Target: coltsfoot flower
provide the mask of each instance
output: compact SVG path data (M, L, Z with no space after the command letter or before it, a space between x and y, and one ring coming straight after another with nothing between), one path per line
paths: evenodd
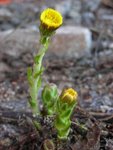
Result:
M70 88L68 89L63 90L58 100L57 105L57 114L55 122L55 127L57 130L58 134L58 138L61 139L67 139L68 135L70 131L71 121L70 119L74 108L76 107L77 103L77 99L78 95L76 91L74 89Z
M77 100L78 95L76 91L71 88L64 90L61 95L60 98L61 101L66 103L70 104Z
M29 83L29 88L30 98L29 103L31 107L33 112L35 115L39 115L40 111L39 110L37 99L38 98L38 94L37 94L40 87L41 87L42 75L44 68L42 64L43 58L45 56L46 52L48 49L50 41L50 39L55 32L56 29L62 25L63 19L61 14L57 11L53 9L49 8L45 10L41 13L40 20L40 28L39 26L40 34L40 41L41 47L38 53L34 58L34 62L33 67L30 67L27 72L28 79ZM48 90L47 89L47 87L45 91L43 94L43 102L46 107L47 110L48 108L48 113L51 114L53 113L54 109L53 105L56 106L53 104L56 97L55 97L57 94L57 90L53 87ZM47 96L48 94L49 96L49 97Z
M42 27L47 29L48 30L55 30L61 26L63 22L63 19L61 14L57 11L53 9L49 8L47 9L45 9L41 14L40 19Z

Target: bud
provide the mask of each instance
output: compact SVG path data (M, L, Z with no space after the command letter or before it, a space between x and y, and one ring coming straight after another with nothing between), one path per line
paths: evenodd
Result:
M56 101L58 97L58 95L57 86L54 84L49 84L45 86L42 92L42 98L44 106L46 109L49 115L53 114L55 110Z
M77 99L78 95L76 91L71 88L65 90L63 90L57 102L57 115L55 121L55 127L57 130L58 134L58 138L61 139L67 139L68 135L70 131L71 121L70 119L74 109L76 107L77 103Z
M71 88L67 89L63 91L62 92L60 98L61 101L65 103L71 104L77 100L78 95L76 91Z

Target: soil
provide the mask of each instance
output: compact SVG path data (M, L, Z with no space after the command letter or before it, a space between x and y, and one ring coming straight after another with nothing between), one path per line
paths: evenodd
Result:
M72 87L77 90L79 97L78 101L79 103L77 107L74 111L72 116L72 120L71 129L68 139L65 141L61 141L57 139L57 134L53 126L52 122L53 118L40 116L39 118L33 116L30 109L28 105L29 94L28 93L28 86L26 76L26 68L30 65L32 65L32 57L33 57L31 53L24 54L20 58L16 59L8 55L0 54L0 58L2 63L7 63L8 68L1 72L0 79L0 150L42 150L42 149L46 150L45 146L52 150L56 149L61 150L113 150L113 58L113 52L111 47L108 46L112 44L112 22L109 22L109 28L110 32L105 31L101 33L97 30L91 29L93 36L93 44L91 54L78 59L72 58L70 59L66 58L60 58L56 56L45 58L43 63L45 68L45 71L43 77L43 85L48 82L55 83L59 89L59 94L63 87ZM88 18L87 22L84 22L81 24L92 28L92 23L99 24L98 28L102 28L106 23L106 20L104 21L97 16L98 12L102 17L107 11L109 15L113 10L100 4L97 8L91 7L94 4L90 4L90 10L83 5L81 15L88 12L88 13L95 14L95 19ZM32 120L37 120L41 125L40 129L37 130L34 126ZM15 26L12 22L8 23L12 26L1 26L1 30L6 30ZM39 100L41 100L41 88L39 94ZM22 21L20 17L20 19L16 26ZM24 27L29 25L26 22ZM40 106L41 108L41 101Z
M90 58L85 57L78 60L67 60L54 57L54 59L49 58L44 60L44 65L46 68L43 78L45 82L49 82L57 84L59 87L59 94L63 86L64 87L73 87L78 91L79 95L79 104L78 108L76 108L74 114L73 112L71 131L68 140L59 143L56 132L51 123L51 118L41 118L37 120L41 123L41 130L37 131L33 126L32 119L31 121L32 115L30 109L28 106L28 87L26 79L26 72L24 67L19 69L15 68L10 73L6 73L6 81L0 83L0 99L1 103L0 108L0 128L1 132L0 137L0 145L1 149L6 149L17 150L15 149L24 150L28 150L43 149L44 143L48 141L45 140L53 140L55 149L67 149L78 150L80 149L85 150L112 149L113 145L112 141L113 137L113 118L112 111L113 101L112 103L113 95L112 91L113 87L113 62L111 54L104 58L100 56L95 63L92 56L88 57ZM77 122L85 126L86 130L77 124Z

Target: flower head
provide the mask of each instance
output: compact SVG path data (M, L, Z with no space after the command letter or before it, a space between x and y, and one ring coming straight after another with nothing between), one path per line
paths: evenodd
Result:
M61 26L63 22L63 19L61 14L57 11L53 9L49 8L45 10L41 13L40 19L41 21L41 25L45 28L49 30L55 30Z
M71 104L74 102L76 102L78 95L78 94L74 89L70 88L65 90L64 90L61 95L60 98L61 101L66 103Z

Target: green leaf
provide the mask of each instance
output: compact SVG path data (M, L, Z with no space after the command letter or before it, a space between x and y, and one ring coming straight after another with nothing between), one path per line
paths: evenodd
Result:
M30 85L31 87L33 83L32 76L32 68L30 66L27 70L27 78Z
M32 75L32 68L30 66L27 70L27 78L29 79Z
M34 61L37 65L39 63L41 54L39 54L34 57Z
M43 73L44 69L44 67L41 67L40 71L34 74L34 78L36 79L38 77Z
M65 141L68 137L69 131L70 133L70 129L67 125L67 127L65 127L61 130L58 131L58 138L64 140L65 138ZM70 124L69 125L70 127Z
M31 108L35 108L37 105L33 100L29 100L29 105L30 103Z

